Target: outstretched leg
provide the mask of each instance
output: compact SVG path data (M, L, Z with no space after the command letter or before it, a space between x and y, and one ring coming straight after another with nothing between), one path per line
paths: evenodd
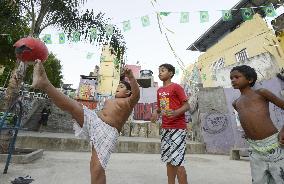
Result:
M101 164L99 160L95 149L93 147L92 152L92 154L90 164L91 180L91 184L106 184L106 178L105 171L101 165Z
M72 116L80 125L82 128L84 121L84 114L82 105L80 104L76 101L68 97L55 88L50 82L47 77L43 66L41 62L40 61L36 61L36 63L34 67L33 80L32 87L43 90L57 107L59 107L61 110L69 112Z

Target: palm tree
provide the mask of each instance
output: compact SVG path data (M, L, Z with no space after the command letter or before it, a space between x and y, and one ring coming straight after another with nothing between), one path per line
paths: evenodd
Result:
M5 0L1 2L9 6L11 6L18 11L18 14L22 20L30 23L30 29L29 36L38 37L43 30L51 26L61 29L71 38L73 32L79 32L81 36L91 42L95 42L99 44L103 44L109 41L111 46L115 51L121 63L125 49L125 44L124 39L120 31L117 27L113 26L113 34L107 34L108 24L108 19L105 19L103 13L94 14L93 10L80 10L80 7L85 4L87 0ZM6 94L5 104L2 110L7 110L16 98L20 87L24 77L27 66L22 62L18 62L16 67L10 79ZM96 28L97 35L94 37L90 36L89 32L92 28Z
M0 17L1 27L14 26L14 29L23 29L20 25L15 26L15 20L28 24L30 24L29 29L29 33L23 36L39 37L39 36L42 31L48 27L52 26L64 31L70 39L73 32L78 32L82 35L81 39L85 39L98 44L104 44L108 42L115 51L120 62L122 62L125 49L125 44L124 39L119 29L114 26L112 27L113 33L108 35L107 28L109 28L108 19L105 19L103 13L94 14L93 10L90 10L80 11L80 7L86 3L86 0L0 0L0 14L1 16L1 11L6 11L3 17ZM3 105L0 104L0 110L4 111L8 110L11 105L16 99L25 75L27 65L20 61L17 61L8 85ZM89 31L92 28L96 28L97 32L96 38L89 35Z

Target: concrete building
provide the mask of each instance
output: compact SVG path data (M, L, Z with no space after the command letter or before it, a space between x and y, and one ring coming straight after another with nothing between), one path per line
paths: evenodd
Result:
M112 48L108 45L104 45L102 51L100 63L100 67L98 81L98 93L102 95L110 95L110 96L114 94L120 80L120 74L121 64L118 60L115 52L113 48Z
M275 31L276 31L276 35L278 39L279 43L280 41L280 45L282 49L283 51L284 49L284 13L283 13L271 22Z
M244 22L241 16L241 8L256 6L264 6L272 2L277 9L279 1L271 1L243 0L233 7L233 20L225 22L221 19L216 23L192 44L188 48L187 50L204 52L198 59L197 63L188 66L182 81L185 87L186 92L190 97L190 104L192 108L193 136L195 140L205 142L207 153L215 153L228 154L232 148L245 148L248 146L244 138L244 132L240 124L237 113L232 106L232 102L238 98L240 94L239 91L232 88L229 76L231 70L234 66L246 64L256 69L258 76L258 80L254 89L262 88L266 88L270 90L277 96L282 98L283 85L283 81L276 77L282 67L284 67L284 56L283 49L279 46L281 43L281 33L276 36L273 30L269 28L267 24L263 19L264 14L261 9L255 9L255 14L253 19ZM276 127L279 128L283 126L284 111L271 103L269 107L271 117Z
M280 44L273 30L269 28L267 23L261 18L265 16L263 11L258 9L255 10L256 13L252 20L244 21L241 16L241 8L256 6L261 6L273 3L276 8L279 6L277 1L269 0L271 1L263 1L249 0L251 1L242 0L231 9L237 9L232 12L234 18L230 21L224 21L221 19L217 22L192 44L187 49L193 51L205 52L197 59L199 60L195 63L195 67L191 66L191 68L197 68L199 71L199 76L193 76L201 78L201 82L203 83L203 87L211 87L222 86L224 79L229 76L221 76L218 78L218 73L221 68L241 62L267 52L275 59L277 67L280 68L284 67L284 50L276 46ZM193 70L187 71L192 75Z

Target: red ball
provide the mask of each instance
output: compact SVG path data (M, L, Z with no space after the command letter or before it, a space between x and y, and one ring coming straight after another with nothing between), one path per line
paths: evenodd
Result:
M43 62L47 60L48 56L48 50L46 46L43 42L38 39L30 37L26 37L28 38L23 38L19 40L14 44L16 56L20 61L26 62L30 62L34 61L38 59L42 61Z

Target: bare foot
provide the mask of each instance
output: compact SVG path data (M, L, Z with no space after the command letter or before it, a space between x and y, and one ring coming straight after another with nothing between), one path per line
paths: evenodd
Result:
M49 82L48 78L47 78L45 70L40 60L36 60L35 62L36 64L34 66L33 76L33 80L32 87L36 89L44 89Z

